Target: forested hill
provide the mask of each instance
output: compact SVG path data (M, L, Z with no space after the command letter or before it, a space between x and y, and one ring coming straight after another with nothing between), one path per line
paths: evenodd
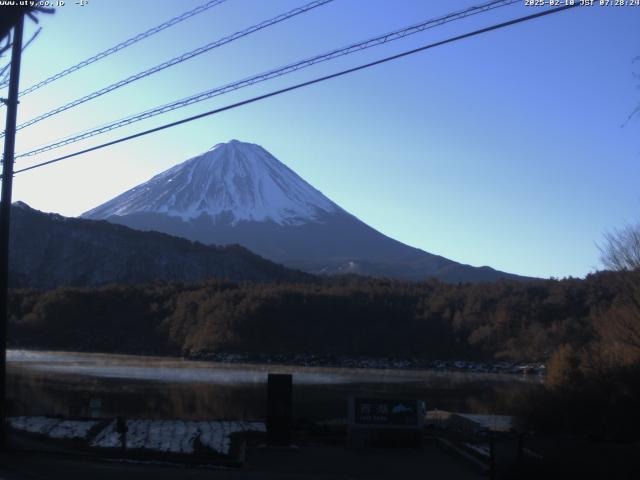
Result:
M155 232L143 232L101 221L70 218L38 211L19 201L12 206L10 250L10 279L12 286L48 289L60 286L97 286L113 283L142 283L161 280L193 282L213 278L237 281L306 281L314 277L308 274L287 268L267 260L240 246L209 246Z
M500 359L520 361L543 361L561 346L567 344L579 349L591 343L625 302L620 274L603 272L585 278L526 282L504 281L488 284L449 285L434 280L424 283L410 283L346 277L319 280L307 283L269 284L243 284L215 281L195 285L157 284L142 286L112 286L95 289L59 289L41 293L29 290L13 290L10 301L11 320L9 340L11 347L178 355L199 358L221 352L280 354L314 353L328 355L359 355L441 359Z

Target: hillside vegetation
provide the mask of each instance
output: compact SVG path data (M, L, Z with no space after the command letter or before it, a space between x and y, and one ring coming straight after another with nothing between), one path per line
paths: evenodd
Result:
M218 281L194 284L115 285L92 289L64 288L42 292L31 290L14 290L11 294L10 344L14 347L132 353L150 353L201 357L220 352L275 354L315 353L337 355L361 355L445 359L546 361L565 344L577 351L596 341L598 330L607 329L604 319L623 302L619 273L603 272L586 278L527 282L503 281L487 284L450 285L436 281L413 283L346 277L299 283L237 283Z
M575 433L598 439L633 440L640 422L640 303L640 269L633 272L603 272L581 279L454 285L437 282L415 283L344 277L301 283L237 283L218 281L196 284L115 285L92 289L68 288L47 291L13 290L10 296L9 343L11 347L186 356L192 358L211 358L224 353L241 353L258 360L274 355L287 360L299 354L329 357L358 356L427 360L538 361L547 362L546 387L534 396L514 400L527 427L538 431Z
M92 221L39 212L22 203L16 203L12 209L12 225L10 243L10 283L13 287L48 289L64 286L85 287L95 287L113 283L134 284L157 281L195 282L210 278L238 281L271 282L279 281L302 282L313 279L311 275L287 268L267 260L238 245L211 246L151 231L143 232L102 221Z

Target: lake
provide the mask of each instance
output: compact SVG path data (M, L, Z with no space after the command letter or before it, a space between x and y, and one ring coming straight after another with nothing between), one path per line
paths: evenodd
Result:
M436 409L472 413L511 414L519 398L540 387L540 377L487 373L453 372L426 370L392 370L328 368L259 364L239 364L184 360L174 358L88 353L9 350L7 354L7 389L9 415L34 415L89 416L89 402L100 403L100 416L111 417L119 415L140 418L158 418L251 420L264 419L266 415L266 381L268 373L289 373L293 375L294 413L297 421L345 418L349 396L388 396L426 400L428 410Z

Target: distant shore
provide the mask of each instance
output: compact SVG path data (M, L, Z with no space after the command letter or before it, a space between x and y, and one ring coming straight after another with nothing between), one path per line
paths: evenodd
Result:
M152 357L189 361L210 362L225 364L278 365L293 367L341 368L354 369L387 370L422 370L429 371L501 374L529 376L544 376L546 372L546 365L541 362L520 363L503 361L497 362L462 360L433 360L393 357L382 357L344 356L305 354L275 354L237 353L222 353L194 355L186 357L172 356L160 356L156 354L116 352L96 352L56 351L33 349L14 349L8 349L8 361L19 360L21 355L37 354L42 353L77 355L91 354L106 355L122 355L145 358Z
M456 371L462 371L474 373L490 373L524 375L544 375L546 371L546 366L543 362L520 363L500 361L496 362L457 360L428 360L405 358L364 357L335 356L327 355L270 355L227 353L219 353L192 357L188 359L211 361L223 363L250 363L269 364L273 363L287 365L311 367L352 368L377 369L420 370Z

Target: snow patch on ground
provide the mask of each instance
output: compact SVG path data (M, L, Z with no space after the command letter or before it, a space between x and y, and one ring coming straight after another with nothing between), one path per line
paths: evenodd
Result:
M120 434L116 430L116 423L117 422L113 421L105 428L99 432L89 444L93 447L113 448L117 447L121 445Z
M38 434L46 435L51 438L62 439L82 439L86 438L89 432L98 422L94 421L63 420L54 418L44 417L13 417L9 419L10 426L15 429Z
M229 455L231 445L231 435L238 432L266 432L266 425L262 422L228 421L195 421L133 419L127 420L126 449L133 450L141 449L161 452L191 454L196 450L197 443L220 454ZM46 417L13 417L8 420L13 429L44 435L56 439L85 439L91 447L102 448L122 448L122 437L116 428L116 420L112 421L92 438L88 438L92 429L99 421L81 420L64 420Z
M510 431L513 427L514 420L513 416L489 414L480 414L458 413L458 415L474 422L483 428L493 431Z
M66 438L73 439L77 438L82 439L86 438L90 431L99 422L95 421L85 421L63 420L54 427L48 432L48 436L52 438Z
M224 421L193 421L171 420L152 420L136 419L138 420L127 420L126 449L144 449L165 452L190 454L195 451L196 438L202 445L222 454L229 454L231 442L230 436L234 433L255 431L266 432L266 425L260 422ZM116 432L115 421L98 434L91 443L92 446L106 448L121 447L121 436Z

